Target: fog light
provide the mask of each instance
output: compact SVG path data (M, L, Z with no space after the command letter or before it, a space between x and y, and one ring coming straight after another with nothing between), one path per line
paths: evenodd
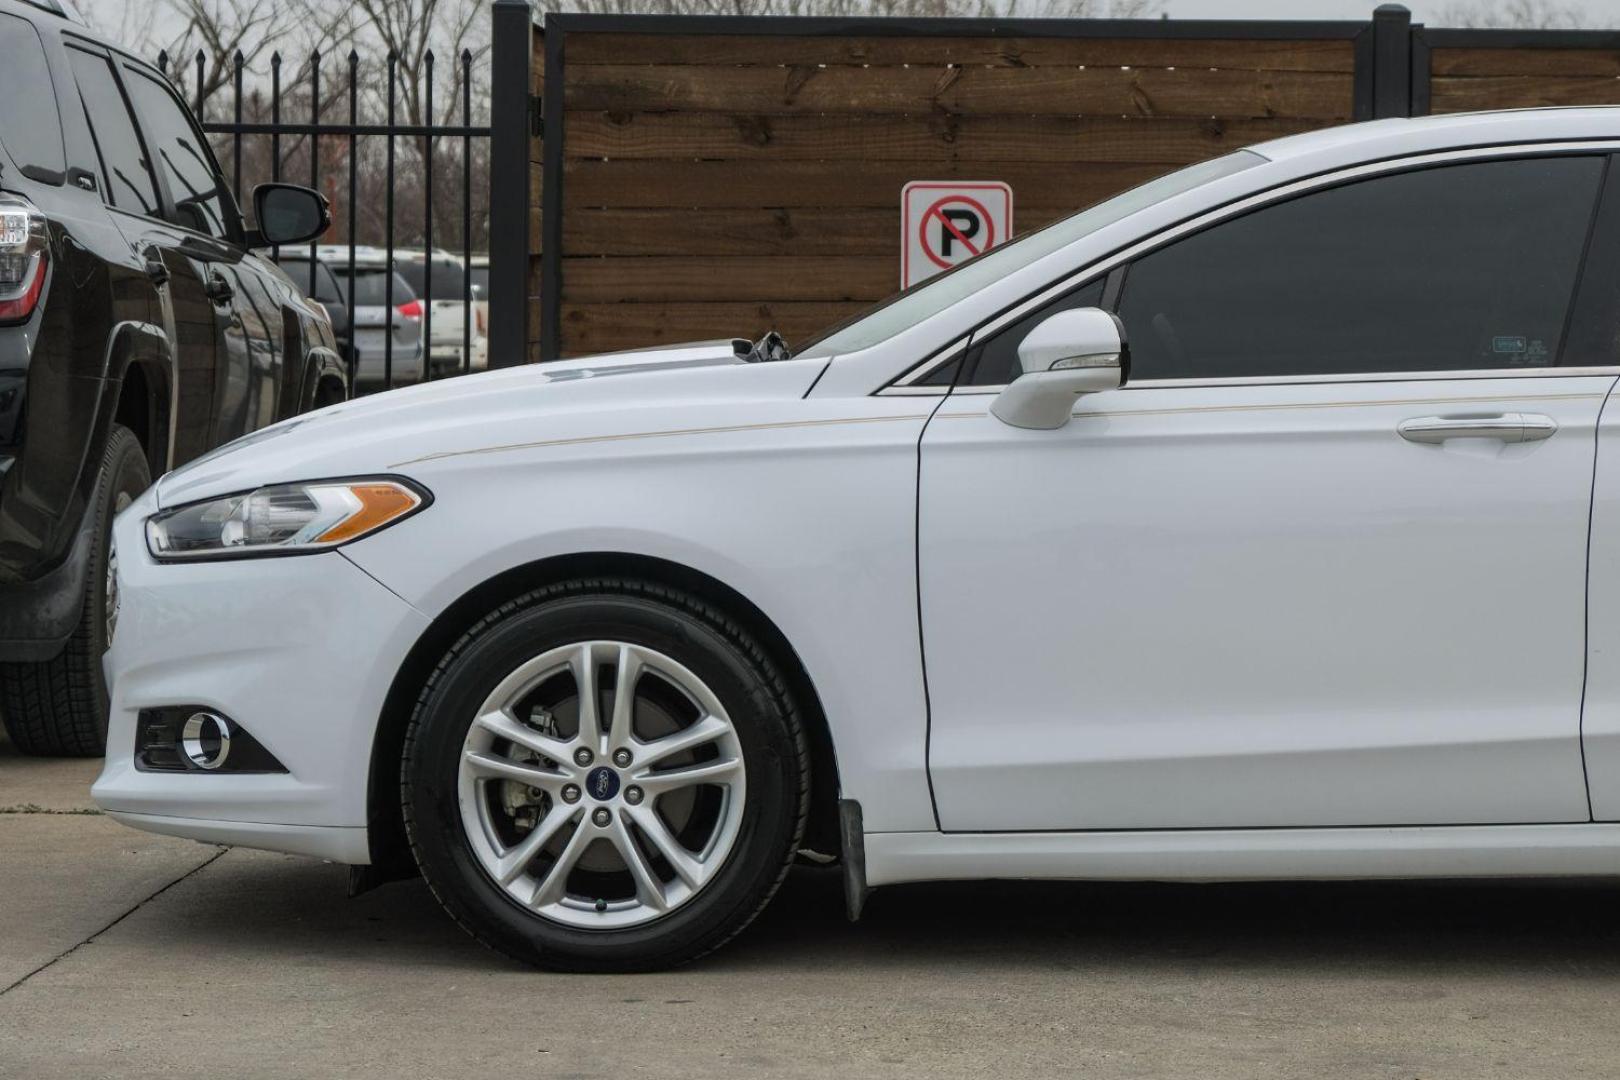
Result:
M189 705L140 710L136 729L135 764L139 771L251 773L287 773L287 769L246 730L217 710L205 706Z
M228 721L214 713L202 711L189 715L182 728L181 750L192 764L204 770L214 770L223 766L229 757L231 746L231 728Z

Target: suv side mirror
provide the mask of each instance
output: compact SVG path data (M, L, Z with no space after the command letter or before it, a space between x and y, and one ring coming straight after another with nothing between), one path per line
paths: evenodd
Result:
M1057 429L1068 423L1077 396L1119 388L1125 381L1130 361L1123 326L1115 315L1094 307L1059 311L1038 324L1020 343L1018 352L1022 373L993 400L989 411L1010 426L1035 429Z
M330 207L324 196L310 188L285 183L267 183L256 186L252 195L258 230L248 233L248 247L300 244L313 240L324 234L331 225Z

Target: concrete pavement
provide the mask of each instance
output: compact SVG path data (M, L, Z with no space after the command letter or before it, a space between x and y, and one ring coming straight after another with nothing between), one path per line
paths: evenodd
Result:
M1620 1059L1620 888L1600 884L1456 885L1113 886L998 883L899 887L876 892L860 925L843 921L837 872L798 870L756 926L720 953L686 970L647 976L565 977L531 971L477 946L443 916L421 882L396 883L350 902L341 866L141 835L94 815L0 813L0 1070L0 1076L35 1080L105 1076L446 1077L1053 1077L1614 1077ZM34 770L54 770L52 784L89 782L93 766L8 762L0 747L0 805L11 804ZM68 809L83 797L57 792Z

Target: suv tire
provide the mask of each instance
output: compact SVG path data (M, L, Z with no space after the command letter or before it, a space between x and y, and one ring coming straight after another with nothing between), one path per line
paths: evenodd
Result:
M114 517L152 484L144 449L130 429L115 424L109 432L92 507L95 517L93 543L78 623L62 654L46 662L0 664L0 717L14 745L24 755L94 757L104 752L111 701L101 661L108 647L113 610L108 594L116 587L109 572L112 559L111 527Z
M784 880L802 836L808 811L810 771L806 737L782 675L758 641L727 615L697 596L632 579L598 578L544 587L503 605L473 626L442 659L424 688L406 736L402 765L402 802L410 846L427 883L452 917L481 942L525 962L560 971L626 972L662 968L688 962L722 945L750 923ZM527 904L492 875L487 854L466 821L468 802L502 800L481 783L476 796L467 799L464 757L481 726L473 722L500 688L525 679L537 697L549 685L526 673L559 652L579 649L638 653L686 678L732 727L723 757L742 763L746 781L723 800L732 831L725 851L711 848L702 882L650 918L593 926L589 908L568 910L571 896L547 909L562 916L548 918L534 899ZM664 815L657 796L635 796L637 778L657 775L657 741L633 742L637 762L621 770L630 807L575 788L561 796L586 816L554 833L562 852L535 873L546 881L574 846L571 827L584 834L591 814L621 816L639 830L647 810ZM637 667L656 676L637 675L634 731L645 726L648 703L659 695L659 668ZM608 729L613 708L602 700L600 723ZM689 835L682 826L666 822L671 834ZM614 686L604 667L603 695ZM574 741L561 757L582 752ZM560 888L571 893L566 870ZM524 845L518 839L502 856Z

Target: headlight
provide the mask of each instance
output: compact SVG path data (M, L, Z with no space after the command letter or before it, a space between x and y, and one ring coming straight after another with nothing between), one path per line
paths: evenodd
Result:
M414 513L426 504L425 492L395 479L332 480L273 486L167 510L147 519L146 532L149 550L158 560L170 560L310 553L333 548L375 532Z

